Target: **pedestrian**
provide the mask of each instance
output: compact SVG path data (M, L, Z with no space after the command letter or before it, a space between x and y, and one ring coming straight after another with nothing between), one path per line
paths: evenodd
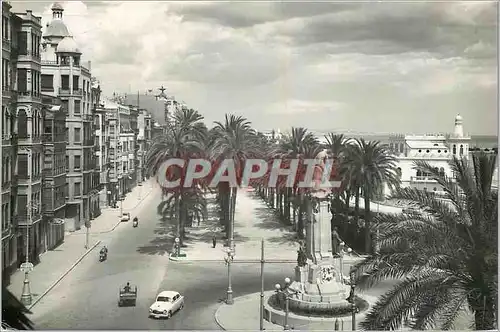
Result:
M214 249L216 246L216 236L214 235L212 239L212 244Z

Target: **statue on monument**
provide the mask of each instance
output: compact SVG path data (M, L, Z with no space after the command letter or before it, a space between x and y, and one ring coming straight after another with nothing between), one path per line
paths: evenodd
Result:
M301 243L298 251L296 252L298 253L297 258L297 264L299 267L303 267L307 265L307 256L302 243Z
M335 257L336 256L340 255L340 244L342 241L338 233L338 227L335 226L334 229L331 234L332 234L332 253Z

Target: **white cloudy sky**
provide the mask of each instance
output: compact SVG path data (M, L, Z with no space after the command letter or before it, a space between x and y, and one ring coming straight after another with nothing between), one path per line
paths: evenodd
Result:
M497 75L496 2L397 3L388 1L381 3L351 3L201 2L91 2L70 1L61 3L65 9L64 19L88 59L92 60L93 74L99 78L106 93L145 90L165 85L168 93L203 113L208 121L220 120L226 112L245 115L258 129L283 128L294 126L304 126L314 130L347 129L363 132L427 132L452 130L454 116L459 112L464 118L467 132L478 134L495 134L497 129ZM11 1L15 10L33 9L35 13L43 14L44 24L51 18L49 2Z

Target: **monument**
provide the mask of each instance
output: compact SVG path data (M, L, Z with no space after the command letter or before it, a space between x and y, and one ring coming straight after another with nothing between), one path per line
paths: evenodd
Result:
M293 319L289 317L289 312L296 314L293 320L299 325L299 320L307 320L314 316L330 319L349 317L354 310L366 310L368 305L363 299L351 295L352 288L349 284L349 278L344 277L342 268L344 253L343 243L333 246L331 241L340 241L338 234L333 234L331 228L329 203L326 197L310 197L308 216L312 219L307 222L305 244L302 243L298 252L294 278L285 287L279 288L277 293L271 296L268 303L272 308L267 311L268 320L274 323L284 320L284 327ZM333 252L333 248L337 248L338 252ZM283 317L279 316L283 313Z
M330 305L337 302L348 304L346 300L349 294L350 287L344 283L344 279L341 272L340 259L339 252L333 253L331 224L330 222L328 201L313 197L309 205L311 220L309 220L306 226L306 241L305 252L306 262L295 267L295 277L293 282L288 286L288 290L294 295L290 301L298 300L306 303L295 303L300 306L305 306L308 302L312 302L319 306L323 303ZM295 306L291 303L290 308Z

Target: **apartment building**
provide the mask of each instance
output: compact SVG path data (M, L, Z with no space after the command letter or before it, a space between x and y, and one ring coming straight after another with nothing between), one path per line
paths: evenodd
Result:
M138 131L136 139L137 143L137 177L139 185L144 181L147 175L147 171L145 163L146 161L146 155L150 147L152 136L151 128L152 120L151 114L150 114L144 109L139 109L137 121L138 125Z
M2 91L2 192L1 198L2 212L2 269L4 281L8 282L8 276L19 263L27 261L38 263L38 256L43 250L42 241L43 237L41 223L41 186L43 151L41 138L43 131L43 115L40 88L40 74L41 70L40 59L41 18L33 15L29 10L24 13L11 13L9 4L2 1Z
M66 120L67 110L63 109L59 98L42 94L42 102L44 106L44 130L42 139L44 151L43 173L42 209L43 218L42 229L43 238L42 241L42 247L43 251L52 249L60 244L64 241L64 226L66 201L65 197L66 175L65 159L66 157Z
M42 71L41 82L44 93L48 95L57 96L61 99L62 108L67 110L66 129L66 168L67 172L65 193L66 197L65 222L66 230L71 231L80 229L82 224L90 225L86 223L94 216L99 214L98 184L95 180L95 171L93 116L92 118L91 64L89 60L86 64L82 60L82 53L63 21L64 8L56 2L52 7L53 16L43 36Z

